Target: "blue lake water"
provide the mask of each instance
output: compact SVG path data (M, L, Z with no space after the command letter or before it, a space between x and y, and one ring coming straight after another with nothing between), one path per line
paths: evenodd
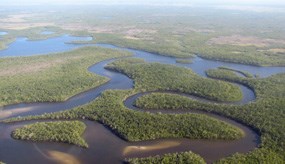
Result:
M7 35L9 33L2 31L0 31L0 36Z
M50 31L42 31L41 34L43 35L47 35L54 34L56 32Z
M25 56L29 56L47 54L51 53L62 52L74 49L80 47L85 46L87 45L79 44L68 44L74 41L91 41L93 37L78 37L67 35L63 35L63 36L51 38L44 40L29 40L26 38L21 37L16 39L16 41L15 41L8 46L8 48L0 51L0 57L6 57Z

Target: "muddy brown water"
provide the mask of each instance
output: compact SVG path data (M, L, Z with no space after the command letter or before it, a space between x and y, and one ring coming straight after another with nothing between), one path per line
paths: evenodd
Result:
M186 151L190 150L200 155L209 163L237 152L243 153L252 150L259 142L259 136L247 127L234 121L218 116L209 113L208 115L229 123L240 128L244 131L245 135L243 138L231 141L217 140L216 141L206 140L174 139L159 139L147 141L133 142L128 142L123 140L114 134L107 128L98 122L84 121L87 126L86 130L83 136L89 146L87 149L68 144L48 142L38 142L24 141L12 139L10 135L13 130L28 124L34 123L39 121L27 121L16 123L0 124L1 136L0 144L1 146L0 152L1 160L10 163L31 163L35 162L40 163L58 163L70 161L77 163L123 163L124 158L141 157L145 157L155 155L162 155L166 153L170 153Z
M44 142L38 143L27 141L14 140L10 137L11 133L14 129L37 121L27 121L16 123L10 123L8 124L0 123L0 160L7 163L67 163L71 162L76 163L122 163L125 158L136 157L144 157L168 153L187 151L190 150L200 155L209 163L237 152L245 153L257 147L260 142L260 136L247 126L230 119L215 114L192 110L191 112L205 114L238 127L244 131L245 135L242 139L232 141L216 140L167 139L158 139L149 141L129 142L123 140L117 136L110 130L98 122L84 121L87 127L83 137L87 142L90 148L86 149L72 145L61 143ZM105 65L118 59L110 59L96 64L88 68L88 71L111 78L108 82L100 86L78 94L63 102L48 103L23 103L4 106L0 112L0 120L2 120L13 117L32 115L68 110L73 108L90 102L100 96L100 93L108 89L129 89L133 87L133 80L119 73L104 69ZM142 58L149 62L157 62L190 68L198 74L205 77L205 70L222 66L231 66L235 69L242 68L239 70L251 69L247 71L253 74L258 73L262 77L266 77L276 73L285 72L283 66L281 70L276 67L268 67L265 72L263 67L246 66L241 64L236 64L207 60L197 57L192 64L184 64L176 63L175 58L161 56L146 52L137 50L121 48L105 44L97 44L102 47L127 50L133 52L134 57ZM243 100L234 104L236 105L243 105L255 100L254 92L250 89L240 84L235 84L240 87L243 93ZM125 101L125 105L131 110L140 110L133 106L133 102L140 96L145 94L139 94L130 97ZM200 101L214 103L207 100L196 98ZM167 111L163 110L164 113L172 114L174 111ZM181 111L177 112L181 114L190 112L188 111Z

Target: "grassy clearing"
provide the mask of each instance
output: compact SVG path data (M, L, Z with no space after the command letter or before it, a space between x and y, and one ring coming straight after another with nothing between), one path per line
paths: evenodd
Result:
M162 32L158 32L155 37L155 40L151 42L150 41L136 40L128 40L121 36L116 34L96 34L92 35L96 38L96 43L107 43L117 45L123 47L132 48L146 51L166 56L170 56L174 57L185 58L194 57L190 54L196 54L199 56L207 59L224 61L228 62L239 63L258 66L285 66L285 59L283 53L275 53L265 50L269 48L262 48L263 51L261 51L257 48L253 46L249 46L225 45L208 45L207 42L211 37L207 36L196 33L191 32L177 37L169 31L169 33ZM162 42L162 40L168 40L168 42ZM239 54L234 53L239 51Z
M9 31L9 35L4 36L4 41L19 36L26 36L32 39L40 39L66 33L71 34L75 33L83 35L89 34L96 38L95 42L102 43L109 43L125 47L135 48L157 53L161 55L183 57L190 57L194 54L210 59L219 60L256 65L285 65L284 53L276 53L276 50L284 49L284 41L285 32L284 13L280 12L257 12L241 11L237 14L233 14L233 10L221 10L209 7L205 8L201 8L187 7L183 8L177 7L168 8L155 6L152 7L134 6L126 11L124 6L82 6L79 8L70 6L64 9L54 8L52 15L48 8L42 8L39 15L37 9L28 9L32 12L35 10L35 14L25 22L21 23L6 23L2 22L2 28L9 27L15 27L31 26L46 23L50 23L54 26L41 27L19 30L13 30L1 29L4 31ZM15 10L11 6L1 13L1 18L6 18L12 15L16 15L20 12L24 12L25 8ZM210 42L218 38L226 41L224 45L218 44L212 44ZM42 30L54 31L55 33L51 35L39 35ZM267 46L258 46L263 43Z
M0 59L0 101L0 106L10 104L25 102L47 102L62 101L78 93L98 86L106 82L107 78L96 75L88 71L87 68L91 65L107 59L125 56L130 56L131 54L127 52L113 50L94 47L85 47L72 51L50 55L27 57L3 58Z
M122 35L118 34L93 34L93 37L96 38L96 43L107 43L116 45L121 47L137 49L157 54L164 56L169 56L173 57L186 58L194 57L194 56L190 51L190 53L186 51L180 43L175 40L171 42L167 42L162 40L168 38L161 38L160 36L160 41L157 40L155 43L153 42L141 40L130 40L123 37Z
M150 164L148 163L157 164L196 164L204 164L206 163L200 156L195 154L191 152L184 152L182 153L178 153L166 154L162 156L156 156L144 158L137 158L127 159L127 162L131 164Z
M88 145L82 137L81 137L84 132L86 128L86 126L83 122L77 121L59 121L57 122L44 122L31 124L17 129L12 132L12 137L16 139L23 140L30 140L36 142L48 141L55 142L60 142L78 145L79 146L87 148L89 146Z

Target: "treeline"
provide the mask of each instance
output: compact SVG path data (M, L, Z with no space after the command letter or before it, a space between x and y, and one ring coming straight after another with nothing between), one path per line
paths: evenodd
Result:
M176 57L181 58L185 58L194 57L193 53L190 52L185 50L184 46L181 46L181 43L176 40L172 42L167 42L163 40L165 39L159 38L155 42L155 44L149 41L139 40L133 41L135 40L126 39L120 36L121 35L107 34L96 34L92 37L96 38L95 42L100 43L106 43L116 45L122 47L135 49L142 50L164 56Z
M113 62L106 67L108 68L123 73L130 77L134 79L135 83L135 89L142 91L173 91L190 94L208 99L213 100L224 102L231 102L238 101L242 99L242 93L238 86L223 81L205 78L199 76L189 69L168 65L156 63L143 63L143 61L139 59L124 59Z
M243 132L238 128L208 116L199 114L154 114L130 110L125 108L123 104L124 99L131 94L130 91L115 91L111 90L105 92L97 99L89 104L73 109L73 110L37 116L33 116L22 118L14 118L5 121L15 121L37 119L44 119L48 118L53 119L74 119L83 117L92 120L96 120L111 128L112 130L122 138L131 141L135 141L148 140L162 138L178 138L201 139L220 139L231 140L240 138L243 136Z
M284 163L284 159L279 155L272 151L267 149L261 148L262 149L257 149L249 153L245 154L243 154L237 153L231 156L220 160L214 163L217 164L227 164L244 163L249 163L253 164L262 163L266 164L267 163L281 164Z
M89 72L87 68L92 65L106 59L131 55L131 53L94 47L85 47L73 51L51 55L27 57L5 58L0 59L0 106L23 102L47 102L62 101L78 93L100 85L107 81L107 79Z
M281 55L277 55L268 51L263 51L265 52L259 51L256 47L250 46L252 47L245 47L230 45L216 45L208 48L202 47L196 47L198 52L199 52L198 55L202 57L207 59L223 61L228 62L245 64L249 65L262 66L285 66L285 58ZM235 54L234 52L239 52L239 54Z
M195 107L199 107L201 104L201 102L193 100L187 97L181 95L168 93L151 93L140 97L136 100L134 105L138 107L143 109L154 110L166 110L170 109L177 110L181 110L183 109L188 110L195 109Z
M285 78L285 74L278 74L280 75L275 75L268 78L260 79L251 79L236 77L241 80L237 82L240 82L246 84L252 87L255 91L257 95L257 101L242 106L228 105L224 105L212 103L205 103L193 100L189 98L175 94L154 93L141 97L136 101L136 105L143 108L150 109L187 109L189 110L194 109L198 109L211 112L216 112L242 122L250 126L259 133L261 134L262 143L261 146L274 152L277 152L282 155L282 156L285 161L285 154L284 156L285 148L285 138L284 140L285 132L285 116L284 112L285 102L284 100L285 96L285 82L283 79ZM231 77L227 77L227 80L235 81L235 79L231 79Z
M209 45L207 42L212 38L218 36L212 35L207 36L199 33L193 32L185 33L178 36L169 31L168 33L164 31L161 31L152 36L152 41L140 39L136 40L128 39L125 38L120 35L108 34L98 34L94 35L97 42L102 43L107 43L130 48L142 50L149 52L155 53L160 55L176 57L182 58L186 58L193 57L195 54L201 57L213 60L217 60L221 61L251 65L260 66L285 66L285 59L283 54L277 54L273 52L268 51L271 47L259 48L252 46L224 45L214 44L216 45Z
M253 75L248 72L239 70L231 69L233 68L223 67L218 67L218 69L230 70L231 71L235 72L244 76L245 77L249 78L253 78Z
M233 71L225 69L221 69L217 68L218 69L210 69L206 71L206 75L209 77L217 79L221 79L234 82L238 82L242 81L244 77L241 77L235 74Z
M77 121L59 121L55 122L42 122L23 126L25 127L18 128L12 132L12 137L16 139L23 140L28 140L37 142L40 141L45 141L60 142L78 145L79 146L87 148L89 146L88 145L82 137L81 137L84 132L86 128L86 126L83 122Z
M206 163L203 159L203 158L198 155L193 153L194 152L188 151L190 152L175 153L167 154L160 156L156 156L144 158L138 158L126 159L127 163L132 164L171 164L206 164Z
M220 79L228 81L240 83L245 85L253 89L258 99L259 98L272 98L276 97L280 98L284 97L285 90L284 85L284 83L282 79L285 78L285 74L279 73L281 74L274 75L267 78L256 79L252 78L243 78L236 75L232 72L228 70L222 69L211 69L206 71L207 76L218 79Z

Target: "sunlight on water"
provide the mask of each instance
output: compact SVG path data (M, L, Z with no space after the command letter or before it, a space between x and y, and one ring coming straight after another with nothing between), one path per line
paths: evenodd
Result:
M128 155L130 153L135 153L141 151L150 151L164 149L172 147L178 146L182 143L178 142L170 141L164 141L166 142L162 142L154 145L144 146L129 146L125 147L123 151L123 155Z
M57 151L49 151L48 154L50 157L58 163L61 164L80 164L80 161L76 158L73 156L69 154Z

